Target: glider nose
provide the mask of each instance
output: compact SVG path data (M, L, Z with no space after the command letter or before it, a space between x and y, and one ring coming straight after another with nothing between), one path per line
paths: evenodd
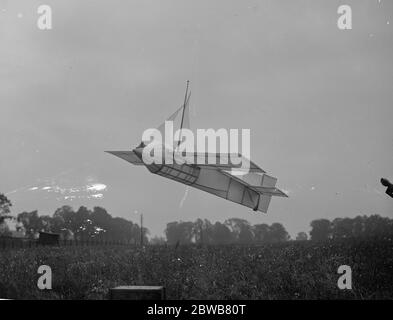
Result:
M133 151L141 160L142 158L142 156L143 148L139 147L135 148Z

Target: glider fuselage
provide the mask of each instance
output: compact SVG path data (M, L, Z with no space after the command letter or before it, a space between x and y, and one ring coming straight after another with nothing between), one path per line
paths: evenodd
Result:
M270 198L262 198L258 192L249 188L246 184L228 173L207 167L199 166L196 164L179 164L172 160L173 163L165 163L164 158L161 164L151 163L153 164L145 164L142 157L143 148L137 148L132 151L139 157L143 164L150 172L181 183L196 188L223 198L249 207L256 211L261 208L262 210L269 205Z

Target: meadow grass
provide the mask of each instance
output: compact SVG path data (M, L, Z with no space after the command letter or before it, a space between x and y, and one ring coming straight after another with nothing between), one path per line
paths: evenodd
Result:
M355 241L315 243L308 241L290 241L285 243L250 246L231 245L223 246L180 246L176 248L169 246L125 247L124 246L48 247L0 251L0 298L21 299L106 299L110 288L120 285L164 285L168 299L393 299L393 241ZM39 290L36 284L40 275L36 272L41 264L51 266L53 277L52 290ZM352 269L352 290L340 290L337 285L337 281L340 276L337 272L339 265L349 265Z

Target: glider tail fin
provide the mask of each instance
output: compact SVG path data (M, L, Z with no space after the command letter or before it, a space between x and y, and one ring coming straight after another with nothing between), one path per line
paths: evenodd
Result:
M260 195L259 199L258 204L254 210L255 211L260 211L264 213L267 213L268 209L271 199L271 197L273 196L269 195L260 194Z
M277 180L276 178L264 174L262 178L262 180L260 186L253 186L252 188L255 190L260 194L258 204L254 210L255 211L260 211L266 213L268 209L272 196L288 197L284 192L279 189L275 187Z

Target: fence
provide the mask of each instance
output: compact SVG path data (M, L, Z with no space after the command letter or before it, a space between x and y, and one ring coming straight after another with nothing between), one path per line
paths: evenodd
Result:
M92 239L68 240L59 240L56 245L50 245L41 243L36 239L21 238L5 237L0 237L0 250L11 249L16 249L31 248L45 246L59 246L63 247L78 246L112 246L116 245L121 246L136 246L135 242L114 240Z

